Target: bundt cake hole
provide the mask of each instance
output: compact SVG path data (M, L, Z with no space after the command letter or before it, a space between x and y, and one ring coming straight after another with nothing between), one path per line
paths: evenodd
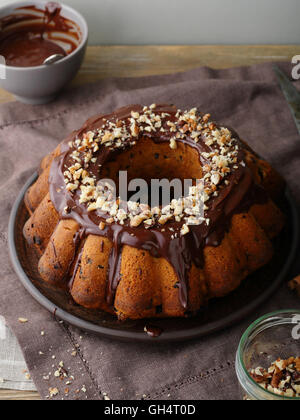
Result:
M149 204L153 201L150 193L152 180L167 180L170 182L176 179L180 179L182 187L180 194L177 188L171 187L170 192L170 200L180 198L184 193L184 181L189 179L194 186L197 180L202 178L202 171L198 151L194 148L179 142L176 149L171 149L169 143L156 143L152 140L143 137L134 148L120 153L112 160L106 164L103 173L101 173L101 178L111 179L115 184L117 188L117 196L121 195L121 198L125 198L119 193L119 175L120 171L127 171L127 186L129 186L131 181L135 179L140 179L145 180L148 186L148 196L139 201ZM160 190L159 205L166 205L162 198L161 188ZM138 191L128 191L127 199L129 199ZM157 203L157 196L154 200Z

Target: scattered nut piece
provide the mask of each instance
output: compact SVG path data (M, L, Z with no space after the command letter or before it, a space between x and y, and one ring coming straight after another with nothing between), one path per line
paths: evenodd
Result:
M299 296L300 298L300 275L299 275L289 282L289 287L291 290L296 292Z
M28 319L26 318L22 318L22 317L18 319L19 323L23 323L23 324L28 322Z
M58 395L59 393L58 389L56 388L49 388L49 393L50 397L53 397Z

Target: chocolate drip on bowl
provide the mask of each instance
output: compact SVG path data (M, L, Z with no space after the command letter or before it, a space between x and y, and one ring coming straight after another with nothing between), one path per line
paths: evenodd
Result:
M70 54L79 46L82 35L79 26L74 22L62 16L61 7L58 3L50 2L45 5L45 10L41 9L37 6L25 6L15 9L12 14L5 16L0 19L0 54L5 58L7 66L26 67L33 67L43 65L45 59L53 55L58 54L64 56Z

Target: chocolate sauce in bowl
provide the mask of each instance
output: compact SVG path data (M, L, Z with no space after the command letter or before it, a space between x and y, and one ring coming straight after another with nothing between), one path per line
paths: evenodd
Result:
M117 287L120 280L120 271L123 245L127 245L147 251L154 257L166 259L174 269L178 280L175 287L179 289L179 296L182 307L188 311L188 297L189 275L192 265L201 268L204 262L203 257L203 250L205 246L218 246L222 241L234 214L246 211L255 203L264 203L269 199L265 190L255 183L251 172L246 165L241 165L229 175L227 184L223 185L217 196L210 199L206 215L210 220L209 226L205 223L190 226L190 232L183 236L179 235L174 238L174 232L180 232L184 222L168 221L168 229L162 230L158 225L147 229L142 225L133 228L127 221L122 225L117 222L111 224L107 223L104 230L100 230L99 223L109 218L109 214L94 212L88 212L86 205L79 203L80 193L70 194L65 187L64 176L65 169L70 166L72 149L69 145L71 141L81 137L84 133L102 127L105 121L129 120L132 111L141 112L143 108L137 105L123 108L109 115L98 115L88 120L80 130L73 132L61 145L61 155L54 159L51 168L49 180L50 196L54 206L64 220L71 218L77 221L84 231L84 235L92 234L107 237L113 245L109 261L107 297L107 302L112 305ZM116 156L116 151L103 147L98 151L97 164L90 172L99 179L98 163L103 166ZM179 140L198 151L200 162L202 166L207 163L203 157L203 152L207 152L207 146L202 138L197 144L191 137ZM165 132L148 133L144 132L142 137L149 137L149 148L152 140L157 144L169 142L172 134L166 130ZM168 113L170 121L175 121L177 108L163 105L157 105L156 113ZM245 156L244 147L235 133L239 145L238 162L242 162ZM67 215L64 209L69 208Z
M0 54L5 58L7 66L26 67L30 67L42 65L45 59L50 56L56 54L60 54L66 56L75 50L79 44L81 36L79 27L72 21L66 18L61 15L61 6L57 3L51 2L46 4L45 10L38 9L36 6L28 6L16 9L14 13L1 19L0 20Z

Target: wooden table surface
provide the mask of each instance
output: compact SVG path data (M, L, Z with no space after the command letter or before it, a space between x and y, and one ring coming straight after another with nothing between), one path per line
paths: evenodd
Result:
M231 46L221 46L215 45L213 46L101 46L89 47L82 67L72 84L78 85L99 80L108 77L132 77L177 72L191 69L201 66L209 66L215 68L226 68L236 66L249 65L273 61L290 61L292 56L300 54L300 45L291 45ZM39 395L35 392L0 390L0 400L39 400ZM14 100L12 95L0 89L0 103Z

